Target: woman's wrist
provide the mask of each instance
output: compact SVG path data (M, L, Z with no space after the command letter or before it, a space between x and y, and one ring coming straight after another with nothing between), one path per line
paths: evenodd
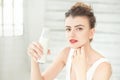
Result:
M39 63L32 59L31 60L31 65L38 65L39 67Z

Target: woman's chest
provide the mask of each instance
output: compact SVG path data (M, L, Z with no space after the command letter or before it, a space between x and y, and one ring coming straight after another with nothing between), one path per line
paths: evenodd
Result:
M74 69L71 64L70 75L70 80L76 80L76 74ZM91 66L89 63L86 67L86 76L87 78L87 73L89 70L89 69ZM79 73L79 70L78 71Z

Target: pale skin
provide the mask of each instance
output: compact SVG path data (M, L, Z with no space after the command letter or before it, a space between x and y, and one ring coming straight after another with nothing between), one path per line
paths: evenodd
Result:
M51 66L46 69L42 74L39 68L39 63L37 63L37 59L40 57L41 57L43 50L42 46L37 42L32 43L28 48L28 53L31 57L31 80L54 80L55 78L64 67L65 67L67 59L69 54L70 48L74 48L75 50L72 60L71 71L70 76L71 80L86 80L86 75L87 71L95 61L99 59L105 57L101 55L93 49L91 48L90 43L90 39L92 39L94 35L95 29L90 29L88 18L84 16L78 16L74 17L70 16L65 19L65 21L66 35L69 43L69 47L64 48L57 56L51 65ZM109 80L112 73L111 70L111 65L109 63L105 62L104 62L100 64L96 70L93 76L93 80ZM74 44L69 42L70 39L74 39L78 40L78 42Z

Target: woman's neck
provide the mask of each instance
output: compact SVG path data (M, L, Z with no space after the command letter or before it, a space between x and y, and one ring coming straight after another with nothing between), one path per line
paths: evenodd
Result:
M85 51L86 59L89 65L90 63L91 65L91 61L93 61L94 56L93 58L95 52L92 48L90 44L86 44L85 47Z

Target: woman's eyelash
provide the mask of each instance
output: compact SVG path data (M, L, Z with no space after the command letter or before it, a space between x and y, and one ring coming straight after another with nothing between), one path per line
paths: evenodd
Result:
M67 28L64 30L68 31L71 31L71 28ZM80 30L79 31L84 29L82 28L76 28L76 30Z
M71 29L70 28L66 28L66 31L70 31Z
M76 28L79 30L83 30L83 28Z

